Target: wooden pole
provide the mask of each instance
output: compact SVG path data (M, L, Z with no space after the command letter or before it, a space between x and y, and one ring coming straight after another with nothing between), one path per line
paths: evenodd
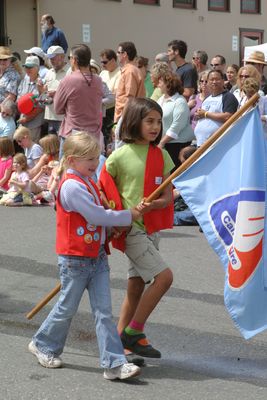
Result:
M146 202L150 202L158 198L161 193L165 188L167 186L172 182L172 180L180 175L186 170L207 150L219 137L223 135L228 128L235 122L250 108L256 103L260 96L256 93L235 113L231 117L200 147L182 164L162 183L159 187L146 198Z
M225 132L233 123L237 121L239 117L256 103L260 96L256 93L250 99L217 130L204 144L200 147L179 167L151 194L147 197L146 201L149 202L159 197L160 193L172 182L172 180L178 176L187 169ZM29 312L26 316L27 319L30 319L37 313L59 292L61 287L61 283L57 283L59 284Z
M56 287L52 290L36 305L26 316L27 319L32 319L32 317L42 309L55 295L59 292L61 288L61 284L59 282Z

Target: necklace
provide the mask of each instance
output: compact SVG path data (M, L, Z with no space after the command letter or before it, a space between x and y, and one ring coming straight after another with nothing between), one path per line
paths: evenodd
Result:
M92 86L91 85L93 75L90 71L90 76L88 80L84 73L80 71L83 77L86 82L88 87Z

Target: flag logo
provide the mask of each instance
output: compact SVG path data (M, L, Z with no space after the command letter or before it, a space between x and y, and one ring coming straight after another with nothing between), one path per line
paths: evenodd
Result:
M228 279L229 285L232 289L239 290L245 286L253 275L262 258L263 254L264 214L265 216L265 192L262 190L244 189L236 193L227 195L214 201L209 208L209 216L215 233L222 243L227 254L228 260Z

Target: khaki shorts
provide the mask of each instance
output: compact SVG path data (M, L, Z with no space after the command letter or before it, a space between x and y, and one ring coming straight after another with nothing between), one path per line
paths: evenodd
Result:
M128 257L129 261L128 278L137 277L141 277L145 283L151 282L154 278L157 275L168 267L160 255L158 246L159 242L159 237L158 232L148 236L146 232L145 232L133 225L126 238L126 249L125 253Z

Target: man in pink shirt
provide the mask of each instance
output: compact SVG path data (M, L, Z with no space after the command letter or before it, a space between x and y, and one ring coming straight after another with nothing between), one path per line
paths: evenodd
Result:
M118 60L121 67L121 75L116 93L115 106L115 112L114 121L117 123L127 103L129 98L134 97L145 97L145 92L144 79L141 73L138 68L134 64L134 60L137 54L137 52L134 43L130 42L123 42L119 44L117 52Z
M59 131L59 135L61 139L61 148L66 137L74 131L85 131L98 138L99 142L103 143L103 136L101 131L102 113L102 106L103 88L101 78L91 72L90 66L91 52L87 45L81 44L71 48L69 57L72 73L63 78L59 85L54 98L54 106L56 114L65 114Z

